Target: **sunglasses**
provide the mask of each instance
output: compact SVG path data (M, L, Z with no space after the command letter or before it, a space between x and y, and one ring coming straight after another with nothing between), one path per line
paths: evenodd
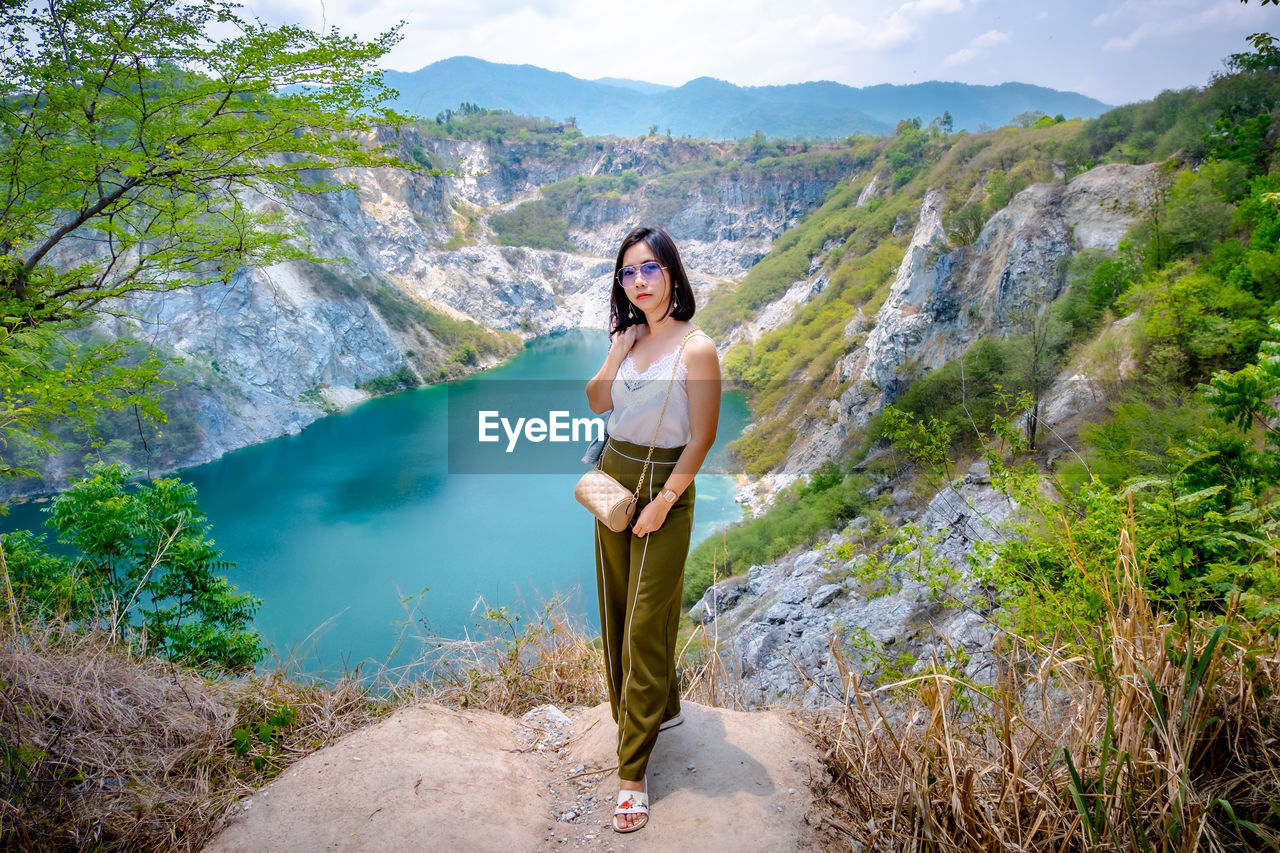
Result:
M655 282L661 280L661 272L668 269L655 261L649 261L637 266L625 266L620 269L617 275L618 282L625 288L634 286L638 277L642 278L647 282Z

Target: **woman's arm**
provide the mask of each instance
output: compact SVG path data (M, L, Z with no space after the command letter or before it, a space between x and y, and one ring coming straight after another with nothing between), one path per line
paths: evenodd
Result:
M715 346L708 337L699 335L692 337L686 347L685 361L688 367L686 386L689 401L690 437L664 487L664 491L670 489L678 498L694 480L714 442L718 424L721 390L721 375ZM654 499L641 512L633 527L634 535L643 536L660 528L674 502L663 499Z
M598 415L613 409L611 393L612 385L621 364L637 339L639 326L633 325L612 335L611 345L605 361L598 373L585 386L590 410Z

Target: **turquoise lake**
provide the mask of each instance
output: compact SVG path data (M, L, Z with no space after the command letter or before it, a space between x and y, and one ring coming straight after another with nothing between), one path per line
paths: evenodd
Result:
M396 665L412 663L423 635L456 638L475 633L484 606L506 606L527 616L553 595L568 596L571 609L596 626L592 520L571 494L582 464L559 474L450 474L449 432L446 427L449 396L474 390L474 383L496 380L575 380L576 396L564 405L586 408L581 383L598 369L608 346L604 332L579 331L536 340L509 362L450 386L435 386L377 399L320 420L301 433L233 452L213 462L177 474L196 486L216 544L235 565L228 579L263 600L255 622L273 652L268 664L291 658L305 671L335 675L366 661ZM694 543L742 516L734 500L735 478L725 473L724 445L740 434L748 419L745 401L736 393L725 393L715 449L697 480ZM42 529L38 503L15 506L3 526ZM392 657L402 634L405 646Z

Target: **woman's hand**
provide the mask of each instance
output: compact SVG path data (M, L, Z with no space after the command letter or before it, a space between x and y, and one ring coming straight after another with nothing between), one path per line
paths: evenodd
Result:
M640 513L633 525L633 534L641 538L660 529L665 521L670 508L673 504L661 499L657 499L648 503Z
M611 344L604 363L594 377L587 382L586 393L590 410L599 415L613 409L611 386L624 359L635 343L641 336L641 325L632 325L621 331L611 334Z
M631 349L638 338L640 326L638 324L629 326L624 330L614 333L611 337L610 355L617 357L620 362Z

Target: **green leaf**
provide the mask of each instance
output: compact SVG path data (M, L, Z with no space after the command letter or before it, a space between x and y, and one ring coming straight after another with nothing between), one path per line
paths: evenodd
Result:
M1226 484L1217 484L1192 493L1181 495L1174 502L1175 505L1181 506L1196 503L1220 493L1226 489Z
M1217 644L1228 626L1224 624L1215 629L1197 661L1193 675L1187 685L1182 717L1184 722L1194 696L1211 663Z

